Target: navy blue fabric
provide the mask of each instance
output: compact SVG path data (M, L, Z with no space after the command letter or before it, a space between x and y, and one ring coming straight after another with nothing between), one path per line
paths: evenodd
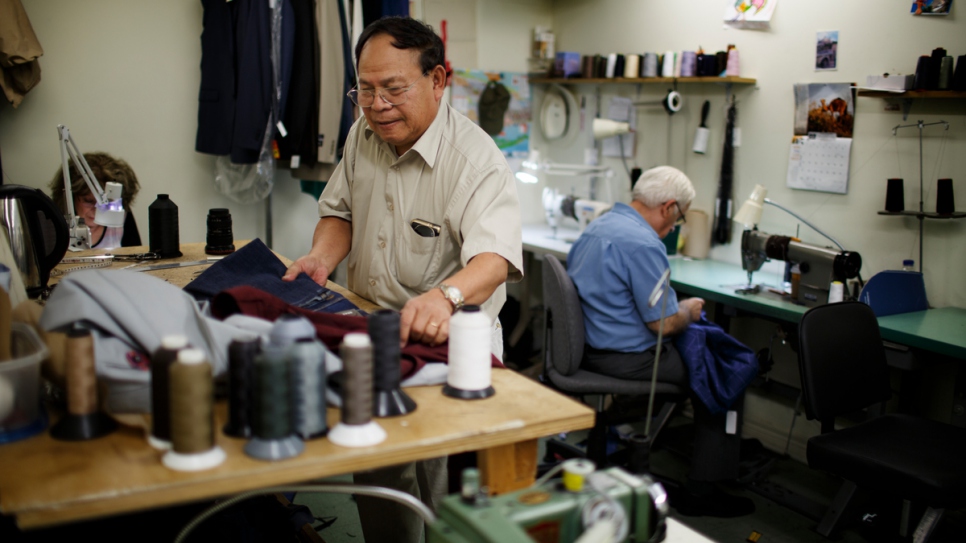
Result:
M719 326L707 320L706 316L703 312L700 321L693 323L683 332L674 338L674 343L689 371L689 381L693 392L707 407L714 415L728 410L741 395L757 374L758 364L754 352L749 348L732 337Z
M300 274L293 282L283 282L281 278L287 268L266 245L257 238L240 249L211 266L183 289L199 300L209 300L222 291L239 286L250 286L273 295L291 305L308 310L329 313L337 313L358 308L343 296L318 284L305 274Z

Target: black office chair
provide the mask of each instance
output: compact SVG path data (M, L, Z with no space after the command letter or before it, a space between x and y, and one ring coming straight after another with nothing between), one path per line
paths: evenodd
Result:
M809 467L831 473L846 480L816 530L829 538L858 487L883 495L892 495L912 503L926 506L926 510L914 534L916 542L926 541L946 508L966 505L966 429L905 414L885 414L843 429L834 430L835 417L883 404L891 395L885 352L874 311L861 302L845 302L816 307L805 313L800 323L800 371L807 418L821 421L822 433L807 442L807 458Z
M648 395L652 392L650 380L642 381L620 379L584 370L579 367L583 356L585 339L583 317L579 297L574 285L560 261L552 255L546 254L543 265L543 297L545 309L544 382L562 392L583 399L588 395L599 395L594 426L588 439L587 457L600 466L607 465L606 442L606 429L608 425L604 411L604 398L608 395ZM666 396L666 400L651 426L651 443L670 417L675 406L686 397L687 391L678 385L657 382L654 392Z

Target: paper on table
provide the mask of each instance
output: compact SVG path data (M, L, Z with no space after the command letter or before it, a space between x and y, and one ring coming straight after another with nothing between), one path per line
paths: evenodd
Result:
M787 185L789 188L847 194L850 153L852 138L839 138L832 134L810 134L806 136L794 136L790 149L787 177Z

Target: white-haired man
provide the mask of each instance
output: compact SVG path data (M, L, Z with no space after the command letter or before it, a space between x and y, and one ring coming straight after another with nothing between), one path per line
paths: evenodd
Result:
M645 171L634 186L631 204L616 203L613 209L591 223L573 245L568 256L568 273L578 290L585 324L585 352L581 367L593 372L624 379L649 380L653 368L662 303L648 308L649 295L669 265L663 238L678 224L682 223L696 193L691 181L683 172L667 165ZM694 400L695 428L694 450L686 493L670 502L683 514L733 516L750 513L754 506L750 500L721 493L712 483L736 479L740 438L725 433L725 416L711 414L700 401ZM676 335L701 318L704 300L699 298L678 299L673 289L668 292L665 311L664 336ZM658 370L658 381L688 385L688 371L677 350L670 342L664 344Z

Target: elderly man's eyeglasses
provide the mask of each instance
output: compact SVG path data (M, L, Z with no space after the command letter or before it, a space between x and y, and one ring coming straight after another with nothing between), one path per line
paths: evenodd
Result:
M675 221L675 225L682 225L686 223L685 215L677 201L675 201L675 205L677 208L679 215L678 219Z
M377 95L387 104L394 106L398 106L404 104L408 99L408 91L419 82L419 78L411 84L403 87L373 88L375 89L360 89L354 88L347 93L347 96L357 105L363 108L368 108L373 106ZM424 77L429 74L424 73L421 77Z

